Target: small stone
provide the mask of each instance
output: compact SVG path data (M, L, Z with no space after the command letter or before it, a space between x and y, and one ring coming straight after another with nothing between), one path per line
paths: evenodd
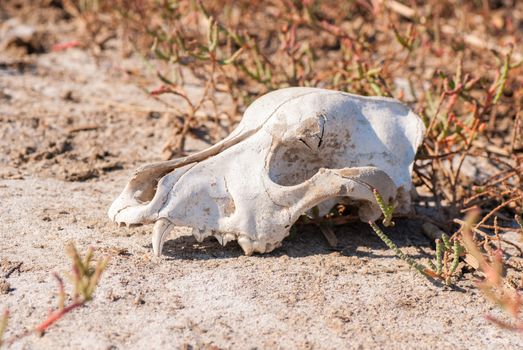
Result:
M134 304L137 305L141 305L145 304L145 299L144 301L143 296L142 294L138 294L133 301Z
M0 281L0 294L8 294L11 289L10 283L7 280L3 278L1 278Z

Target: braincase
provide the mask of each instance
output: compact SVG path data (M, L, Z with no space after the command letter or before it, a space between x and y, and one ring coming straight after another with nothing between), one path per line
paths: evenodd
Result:
M253 102L246 110L242 119L235 130L231 135L250 131L251 130L259 129L269 122L274 119L274 117L292 101L308 95L323 94L326 92L332 93L332 91L317 88L299 87L293 87L273 91L264 95Z
M394 100L386 98L372 98L356 96L344 93L320 89L317 93L302 94L289 100L275 112L267 124L276 139L273 143L273 152L270 159L269 174L272 180L282 185L295 185L313 176L321 167L332 168L375 166L383 170L400 186L410 187L410 171L412 162L423 132L423 126L419 118L405 106Z

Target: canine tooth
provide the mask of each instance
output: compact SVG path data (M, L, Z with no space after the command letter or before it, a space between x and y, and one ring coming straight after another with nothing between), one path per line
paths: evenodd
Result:
M253 251L253 246L252 242L248 237L244 236L238 238L238 243L244 251L245 255L249 256L252 255Z
M170 232L174 225L168 220L164 218L159 218L156 222L153 229L153 234L152 241L153 251L156 256L160 256L162 251L165 235Z

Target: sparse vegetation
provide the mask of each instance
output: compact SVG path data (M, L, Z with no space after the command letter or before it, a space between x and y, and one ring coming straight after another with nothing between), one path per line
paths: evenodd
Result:
M57 273L53 274L58 283L58 305L55 309L50 311L48 317L38 325L21 334L14 335L7 339L3 340L3 337L7 328L9 319L9 311L5 310L0 323L0 347L5 344L9 346L22 338L35 333L42 335L50 327L62 318L63 316L77 308L83 306L93 299L94 293L99 283L102 274L106 267L108 262L108 258L99 258L93 265L94 257L94 250L90 247L83 258L79 253L73 243L67 245L66 250L71 259L72 264L71 271L67 276L70 280L72 285L73 291L70 295L67 294L63 280Z
M436 249L435 254L436 264L429 260L428 267L417 262L402 252L392 241L379 227L376 223L369 221L369 225L378 236L395 254L398 257L406 262L417 271L428 278L433 278L442 280L448 285L452 284L451 278L453 277L459 264L460 258L463 252L463 248L457 238L450 239L447 235L443 233L440 238L435 240ZM383 214L383 226L393 226L392 217L394 210L394 205L385 203L382 197L376 189L374 189L374 194L377 201Z
M461 228L461 235L463 243L468 253L474 258L477 263L479 270L483 276L483 280L477 283L478 288L481 290L487 299L501 308L514 321L508 322L487 314L487 319L493 323L505 329L516 331L523 332L523 303L520 294L517 289L508 282L504 276L503 252L498 235L498 246L493 249L489 247L488 243L483 244L486 254L481 251L476 242L472 234L476 217L475 213L470 213Z

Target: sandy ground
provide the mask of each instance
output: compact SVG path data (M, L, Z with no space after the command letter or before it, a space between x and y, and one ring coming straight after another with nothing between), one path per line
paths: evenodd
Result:
M71 348L77 349L182 348L281 349L400 348L516 349L521 345L522 337L499 329L484 320L485 313L498 314L473 287L473 276L468 272L454 289L429 283L397 259L364 224L336 228L343 251L332 251L315 227L300 227L297 234L286 240L281 248L267 255L246 257L234 241L222 248L213 238L199 244L189 237L167 241L162 258L153 257L151 250L151 226L129 229L116 227L107 219L106 210L136 166L161 159L161 149L171 132L174 114L143 91L157 83L132 73L144 69L139 60L104 57L95 60L87 50L71 49L26 56L22 59L1 58L0 70L0 276L21 262L21 268L2 280L10 285L0 296L0 309L7 308L12 312L7 337L23 332L45 318L49 308L56 305L56 283L51 272L63 274L70 268L64 247L71 240L83 251L90 246L111 259L93 302L67 315L42 337L30 336L16 342L13 348L42 349ZM429 242L421 233L421 222L399 221L396 228L388 231L397 244L416 258L427 258L432 251ZM201 148L205 143L199 142L188 148Z

